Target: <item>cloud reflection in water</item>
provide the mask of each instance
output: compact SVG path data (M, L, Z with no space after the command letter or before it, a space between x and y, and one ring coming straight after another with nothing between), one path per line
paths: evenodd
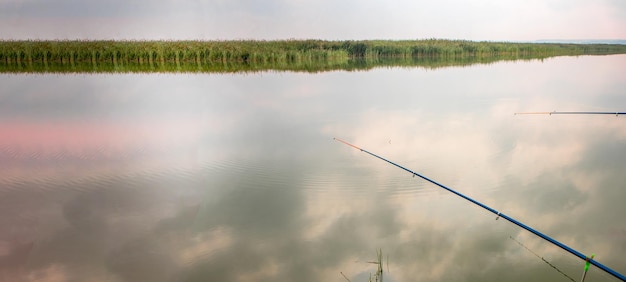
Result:
M620 116L514 116L512 112L524 110L558 110L614 109L626 82L620 75L626 56L558 58L540 62L507 63L430 71L419 69L378 69L367 72L339 72L316 74L273 73L232 75L1 76L5 89L1 91L0 135L10 137L0 139L0 277L5 280L178 281L313 281L341 279L340 272L359 282L376 268L361 262L372 260L378 247L391 257L386 281L515 281L563 279L561 275L508 238L513 236L573 277L581 271L583 262L474 206L386 164L332 141L332 137L341 137L417 171L501 211L585 253L595 252L599 261L623 273L626 267L621 256L626 250L625 197L626 124ZM587 281L599 281L607 278L594 269Z

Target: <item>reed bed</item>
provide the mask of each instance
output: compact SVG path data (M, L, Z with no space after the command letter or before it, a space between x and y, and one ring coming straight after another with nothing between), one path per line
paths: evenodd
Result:
M539 58L566 55L609 54L626 53L626 45L589 44L512 43L430 39L419 40L384 41L380 40L358 41L290 40L268 41L97 41L0 41L0 72L12 72L31 69L62 71L85 70L97 71L101 69L111 70L175 71L195 69L202 70L263 69L298 69L317 68L313 65L332 66L345 65L352 60L378 61L391 58L416 59L448 59L461 60L469 58L472 60L503 57L517 59Z

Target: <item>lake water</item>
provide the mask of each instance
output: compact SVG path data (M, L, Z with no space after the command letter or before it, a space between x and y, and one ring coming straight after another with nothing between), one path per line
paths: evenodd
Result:
M626 275L626 116L607 115L513 115L524 111L626 111L626 55L569 57L437 69L411 68L377 68L369 71L309 73L275 72L231 74L77 74L0 75L0 281L347 281L367 281L376 271L376 250L383 249L384 281L570 281L567 276L579 281L585 262L475 205L384 162L333 140L335 136L396 162L467 195L546 234L620 272ZM586 281L616 280L592 266ZM556 266L564 275L545 263L540 257Z

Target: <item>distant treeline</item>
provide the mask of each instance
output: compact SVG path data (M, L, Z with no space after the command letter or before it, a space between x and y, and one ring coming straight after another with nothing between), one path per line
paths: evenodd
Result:
M428 61L491 61L501 59L528 59L567 55L590 55L626 53L626 45L600 44L521 43L485 42L429 39L431 40L403 40L399 41L377 40L355 41L291 40L267 41L0 41L0 72L61 72L140 71L144 72L159 71L204 70L211 72L246 70L287 70L319 66L323 69L353 64L349 61L360 62L388 61L390 59L416 62L421 60Z

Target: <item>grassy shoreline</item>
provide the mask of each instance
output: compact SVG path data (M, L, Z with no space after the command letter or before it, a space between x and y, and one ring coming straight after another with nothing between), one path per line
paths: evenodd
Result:
M397 41L379 40L352 41L296 40L262 41L0 41L0 72L45 72L49 70L56 72L97 72L101 70L108 72L140 71L145 72L165 72L185 70L206 70L210 72L229 72L239 69L285 70L306 68L307 65L321 64L323 69L346 65L353 61L384 61L384 59L402 59L406 61L434 60L489 61L502 57L508 60L542 58L567 55L591 55L622 54L626 53L626 45L605 44L517 43L430 39L428 40L401 40Z

